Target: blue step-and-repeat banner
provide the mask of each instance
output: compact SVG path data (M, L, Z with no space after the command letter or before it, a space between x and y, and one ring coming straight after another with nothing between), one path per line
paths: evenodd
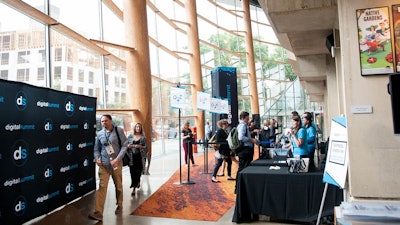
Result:
M20 224L47 213L82 196L96 188L95 175L95 165L93 161L93 147L95 138L96 114L96 98L32 86L24 83L0 80L0 200L0 224Z

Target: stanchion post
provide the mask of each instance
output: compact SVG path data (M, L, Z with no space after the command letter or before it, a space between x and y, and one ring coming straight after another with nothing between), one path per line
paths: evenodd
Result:
M180 165L179 168L180 173L179 178L179 182L174 182L174 184L182 184L182 158L181 153L182 155L181 150L182 152L181 145L181 131L178 136L179 136L179 165ZM180 130L181 128L181 110L179 107L178 116L178 124Z

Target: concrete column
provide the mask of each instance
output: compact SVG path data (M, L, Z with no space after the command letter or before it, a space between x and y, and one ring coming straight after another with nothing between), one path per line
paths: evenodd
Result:
M127 46L136 48L136 51L128 52L126 62L126 72L128 77L128 81L131 107L140 110L133 113L133 123L139 122L143 124L143 129L146 136L149 154L149 158L148 165L150 165L151 154L152 118L152 82L150 65L149 44L147 22L146 0L124 0L124 12L125 38Z
M197 138L201 138L204 139L204 111L200 110L197 110L197 91L203 91L201 68L200 52L198 30L196 2L196 0L185 0L185 6L188 24L189 24L187 33L189 50L191 54L189 59L190 73L190 77L192 85L191 88L192 95L192 99L191 103L193 107L193 113L195 116L195 124L197 128Z
M259 114L259 107L258 96L257 83L255 66L253 42L251 25L250 12L249 0L242 0L242 4L244 12L243 18L244 20L244 24L246 35L245 34L246 52L247 66L249 73L248 79L249 79L250 96L251 110L251 114Z

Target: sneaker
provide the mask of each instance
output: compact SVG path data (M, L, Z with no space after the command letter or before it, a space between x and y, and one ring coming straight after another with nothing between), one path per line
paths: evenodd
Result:
M235 180L237 179L230 177L232 176L228 176L227 180Z
M88 217L89 219L101 221L103 220L103 215L100 213L96 211L97 212L92 213L94 214L89 214Z
M115 214L121 214L122 212L122 206L117 206L116 211L115 209Z
M212 177L211 181L215 183L218 183L220 181L218 180L214 177Z

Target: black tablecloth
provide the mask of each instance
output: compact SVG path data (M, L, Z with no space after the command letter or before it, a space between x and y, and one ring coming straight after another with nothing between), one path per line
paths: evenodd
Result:
M266 215L278 219L306 222L311 222L317 219L325 185L322 181L323 171L296 174L288 172L287 167L283 167L279 170L269 170L269 167L257 166L249 166L240 172L237 179L237 192L235 209L232 221L238 223L256 219L258 215ZM343 199L343 191L337 187L329 185L324 205L322 216L333 215L335 206L339 205Z
M251 162L250 166L274 166L287 167L286 157L277 157L273 159L258 159Z

